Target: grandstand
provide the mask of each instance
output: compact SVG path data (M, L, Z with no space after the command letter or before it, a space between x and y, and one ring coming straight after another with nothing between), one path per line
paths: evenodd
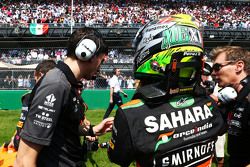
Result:
M216 0L150 0L146 2L139 0L121 0L111 1L105 0L85 1L74 0L72 5L70 0L59 1L51 0L38 1L24 0L25 1L15 0L11 1L3 0L0 5L0 60L10 64L21 65L25 65L37 63L43 59L49 59L62 60L66 54L66 41L73 30L83 26L90 26L98 28L103 35L109 47L110 52L108 61L101 67L107 79L113 67L121 68L126 77L132 76L132 71L133 54L132 41L137 31L141 26L154 19L176 13L188 13L200 20L204 28L203 34L206 53L214 47L225 45L239 45L250 50L250 4L249 0L230 0L226 1ZM1 72L0 79L0 88L9 89L31 88L33 85L33 72L28 68L24 68L16 67L0 67ZM91 84L96 88L105 88L106 84L103 80ZM20 79L27 80L24 86L18 86L18 79ZM37 26L42 26L42 32L37 31ZM6 85L5 80L12 84Z

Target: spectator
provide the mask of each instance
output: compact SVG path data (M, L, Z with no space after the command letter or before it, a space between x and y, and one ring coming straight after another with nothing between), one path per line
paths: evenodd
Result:
M133 89L134 87L135 82L130 75L127 81L127 86L128 84L127 88L129 89Z
M24 79L22 75L19 75L17 79L17 84L18 88L23 88L24 86Z
M73 19L74 24L81 24L83 23L88 26L96 25L97 26L106 26L108 27L113 26L134 27L138 27L160 17L164 17L176 13L190 14L202 22L203 25L220 29L224 27L233 29L236 28L249 27L249 2L231 2L231 1L223 3L219 2L200 1L200 0L191 3L186 1L179 3L179 1L173 1L170 3L167 1L160 1L146 4L141 1L134 1L127 3L122 3L116 2L110 3L106 1L99 0L94 2L90 1L75 1L74 5L76 8L74 13L73 11L73 18L68 14L71 7L70 1L64 1L60 3L53 1L45 1L45 3L39 3L32 1L32 2L25 0L20 5L12 1L6 1L2 6L0 13L0 23L12 25L14 26L18 24L21 27L28 27L28 23L50 23L56 26L68 26L70 22L69 20ZM247 24L241 23L242 19L248 22ZM31 7L35 6L35 8Z
M11 81L8 75L6 75L5 79L3 81L4 83L3 84L4 88L11 88Z

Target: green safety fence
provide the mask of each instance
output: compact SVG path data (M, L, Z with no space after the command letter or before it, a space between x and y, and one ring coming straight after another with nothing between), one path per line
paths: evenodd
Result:
M99 89L92 89L94 90L88 89L90 90L86 89L88 90L84 90L82 96L84 100L87 104L90 110L95 109L105 109L108 107L109 103L109 96L110 92L109 89L105 90ZM26 90L0 90L0 110L17 110L21 109L21 96L30 91ZM127 99L123 97L123 101L124 103L130 100L132 97L135 91L134 89L125 89L124 92L126 92L128 95Z

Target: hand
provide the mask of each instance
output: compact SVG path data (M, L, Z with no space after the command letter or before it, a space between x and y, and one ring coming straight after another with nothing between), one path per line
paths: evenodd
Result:
M217 85L219 84L217 83L214 88L213 93L215 96L218 96L218 93L221 88Z
M125 93L123 94L126 99L127 97L129 96Z
M105 134L106 132L110 132L112 130L113 120L114 122L114 117L111 117L107 118L103 120L97 125L93 127L94 134L98 136Z
M113 99L110 99L110 103L113 103Z
M86 138L88 141L92 141L92 142L98 139L98 137L96 136L94 137L90 136L86 136Z
M83 122L84 125L86 126L90 126L91 125L90 121L86 118L86 115L85 118Z

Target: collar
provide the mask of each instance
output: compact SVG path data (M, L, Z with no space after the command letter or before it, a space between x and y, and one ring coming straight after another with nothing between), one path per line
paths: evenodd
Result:
M240 81L240 83L243 85L241 86L246 86L249 82L250 84L250 75L247 75L245 78Z
M237 97L236 100L236 101L241 102L242 102L242 101L250 92L250 77L249 75L246 77L240 82L243 87L239 92Z
M61 61L59 61L56 66L56 67L62 71L65 75L68 80L73 87L78 88L82 88L83 86L82 82L78 81L77 80L74 75L72 71L71 70L68 65Z

